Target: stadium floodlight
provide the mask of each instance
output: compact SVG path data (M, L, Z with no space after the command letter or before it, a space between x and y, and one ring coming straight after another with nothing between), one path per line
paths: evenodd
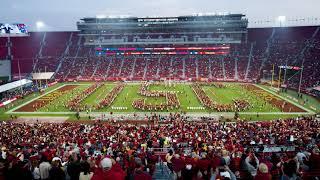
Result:
M286 20L286 16L278 16L278 21L281 22L285 22Z
M36 24L37 29L40 29L44 27L45 26L44 22L40 21L37 21Z
M106 18L108 16L101 14L99 15L97 15L96 18L101 19Z
M285 23L286 19L286 16L278 16L278 18L277 19L280 24L280 27L282 27L282 24Z

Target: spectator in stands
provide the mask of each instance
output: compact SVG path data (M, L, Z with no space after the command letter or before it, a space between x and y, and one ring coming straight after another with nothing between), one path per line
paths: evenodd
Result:
M125 178L125 174L119 165L113 160L109 158L103 158L100 163L100 167L95 171L93 176L91 180L104 180L108 179L115 180L124 180Z
M223 179L235 180L237 179L234 173L230 170L228 166L220 166L222 167L217 167L215 170L215 172L212 172L212 176L211 176L210 180Z
M281 168L283 175L282 174L282 179L297 179L299 175L298 168L299 168L298 166L298 162L296 158L295 157L291 157L293 158L289 158L286 162L283 163Z
M144 166L142 164L138 164L136 168L135 169L133 176L133 179L136 180L151 180L152 178L152 177L148 172L144 170Z
M259 161L257 157L256 157L254 152L250 152L246 159L245 158L245 163L247 171L249 172L252 177L255 177L257 175L257 171L259 163Z
M64 180L65 178L65 174L63 170L62 171L61 159L57 157L56 157L52 159L52 167L49 172L49 176L50 178L48 179L53 180Z
M266 164L262 163L260 163L258 170L258 172L254 179L257 180L271 180L272 178L272 177L268 170L268 166Z
M67 166L67 172L70 177L70 180L78 180L80 175L81 168L80 164L80 160L78 156L75 152L72 152L72 155L68 158L70 158Z
M182 176L182 171L185 166L185 163L181 158L179 154L175 154L173 158L171 160L172 164L172 168L176 176L176 177L180 179Z
M48 159L46 155L45 157L44 153L41 158L41 163L39 165L39 169L41 180L45 180L49 179L50 175L51 164L48 161Z
M312 170L316 169L314 170L319 170L320 168L320 151L318 147L314 147L316 148L313 148L310 158L310 167Z
M93 174L93 172L90 172L90 164L86 161L82 161L80 165L81 165L81 170L79 178L79 180L90 180L92 178Z
M319 172L320 159L318 146L320 141L319 134L320 123L316 120L311 118L303 118L273 121L269 122L250 122L222 123L207 121L186 121L187 118L178 114L172 114L168 116L160 116L154 115L146 119L155 118L155 124L139 125L146 122L135 121L135 125L121 122L97 122L90 124L82 124L70 123L56 124L44 123L28 124L8 122L0 122L1 139L0 174L7 179L31 179L31 174L36 179L45 179L51 177L53 171L55 175L62 174L59 168L63 167L66 179L75 179L91 176L90 169L94 172L92 179L103 179L107 177L114 177L120 179L138 177L142 176L148 178L153 175L157 168L156 164L160 158L166 161L173 172L185 179L190 179L199 177L207 179L212 176L217 167L219 172L215 173L215 177L226 176L232 178L232 174L223 166L230 162L228 167L239 178L268 178L268 174L272 174L272 178L278 178L282 176L286 178L294 178L300 175L313 174ZM295 140L288 144L288 135L294 132ZM163 149L157 150L160 146L159 139L164 139ZM299 158L309 168L301 168ZM56 161L51 157L57 157L62 160ZM306 154L308 161L304 160L304 155L299 153ZM38 158L42 159L39 166ZM1 168L1 162L3 162L4 168ZM273 143L269 138L274 137Z
M167 163L167 165L172 172L173 172L173 168L172 161L171 161L174 155L172 150L171 148L167 154L166 153L165 159Z

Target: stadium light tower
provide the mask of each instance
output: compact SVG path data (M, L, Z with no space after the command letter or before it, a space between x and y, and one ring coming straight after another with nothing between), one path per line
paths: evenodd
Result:
M40 30L45 27L45 26L44 22L40 21L37 21L36 24L37 30Z
M280 27L283 27L281 26L285 23L286 19L286 16L278 16L277 20L280 24Z

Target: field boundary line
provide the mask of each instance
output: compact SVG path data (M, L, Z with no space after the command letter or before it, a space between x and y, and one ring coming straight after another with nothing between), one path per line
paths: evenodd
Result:
M297 103L287 98L275 93L276 92L272 92L272 91L261 86L256 84L252 84L259 88L264 90L265 91L266 91L286 101L291 103L304 110L310 113L316 114L315 112L309 109L304 107Z
M62 84L62 85L45 93L42 95L36 97L18 106L14 108L9 110L10 111L8 111L4 113L9 114L14 113L12 112L32 102L33 101L34 101L44 96L57 90L65 86L67 86L67 84Z
M255 114L264 115L310 115L313 113L305 112L239 112L240 115L257 115ZM23 114L42 115L47 115L49 116L50 114L61 115L59 114L64 115L68 114L69 115L76 114L76 112L12 112L12 114ZM201 117L207 116L211 116L230 115L234 115L234 112L214 112L210 113L190 112L186 114L189 115L193 115ZM152 112L114 112L113 115L114 116L132 115L136 114L142 116L147 115L145 114L149 114ZM109 112L92 112L87 114L86 112L80 112L81 117L82 116L95 115L100 115L104 114L108 116ZM164 115L168 115L171 113L169 112L158 112L156 114Z

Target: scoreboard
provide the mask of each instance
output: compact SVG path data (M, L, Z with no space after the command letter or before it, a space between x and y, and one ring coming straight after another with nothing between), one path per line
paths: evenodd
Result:
M24 36L28 36L28 32L27 27L25 24L21 23L10 23L12 24L6 23L0 23L0 37L7 37Z

